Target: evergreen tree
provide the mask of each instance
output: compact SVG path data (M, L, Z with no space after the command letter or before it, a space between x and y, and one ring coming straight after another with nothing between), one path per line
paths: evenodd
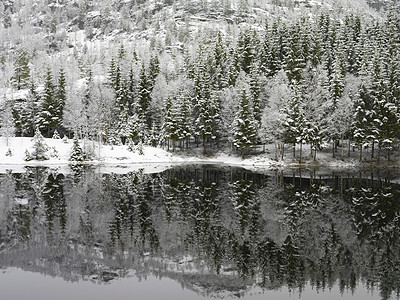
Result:
M219 104L218 99L215 94L211 94L210 77L209 72L205 67L205 63L201 63L198 72L195 83L196 94L195 113L195 134L203 140L203 152L206 153L206 144L208 139L211 145L212 141L217 138L217 134L219 119Z
M18 131L21 136L33 136L36 127L39 114L40 95L36 92L36 87L33 81L31 81L28 94L21 104L15 107L14 110L17 115L16 122L16 126Z
M284 108L283 113L285 117L284 124L285 131L284 134L284 139L285 143L289 143L293 144L293 155L295 158L295 149L296 143L300 142L302 146L304 137L303 134L305 126L305 120L304 111L302 106L301 95L298 87L295 87L294 93L287 106Z
M81 162L85 160L83 151L79 143L79 141L76 134L75 136L74 134L73 145L71 151L71 153L69 157L69 161L76 162Z
M151 57L149 65L149 76L148 74L149 79L149 83L150 89L149 87L150 94L153 89L156 78L160 72L160 64L159 59L157 55L155 55Z
M254 31L249 30L245 30L240 33L238 40L237 51L239 55L238 56L239 64L242 70L249 74L254 60L255 60L255 49L256 41L258 40L256 35Z
M252 107L256 121L260 122L261 120L261 114L262 110L261 105L261 101L260 97L261 95L260 74L259 67L258 69L257 65L253 64L251 71L250 78L250 90L252 98Z
M301 33L300 25L296 24L291 30L286 50L285 61L285 70L288 77L289 81L295 83L300 83L302 76L302 71L306 64L304 54L304 50L301 45L300 35Z
M56 97L56 92L55 87L53 81L53 77L50 69L48 67L45 80L44 89L42 96L38 121L39 127L42 130L47 131L47 137L50 137L50 130L61 124L61 121L58 115L59 108Z
M66 81L65 72L63 68L61 68L59 72L58 80L58 84L56 90L57 104L56 102L57 108L57 116L56 114L58 126L59 128L62 124L63 117L63 113L66 101Z
M14 87L18 90L29 87L30 76L29 59L29 53L24 49L19 49L16 53L16 57L14 63L14 73L12 77L11 78L11 82Z
M254 145L256 141L257 133L257 127L253 112L250 106L250 98L245 88L240 91L240 101L237 113L235 117L234 121L232 125L232 142L235 147L241 151L242 156L243 158L245 154L245 150Z
M139 113L141 117L145 120L146 123L150 128L151 124L151 114L149 110L149 107L151 99L151 88L152 88L150 79L146 71L144 64L143 63L140 72L140 74L138 86L138 95Z
M173 151L175 151L176 143L180 138L179 129L179 123L178 125L179 120L177 119L178 115L177 109L176 108L176 104L174 104L171 97L168 97L165 103L164 112L164 118L162 126L162 133L163 139L167 141L168 150L170 145L169 140L173 141L172 142Z
M191 100L184 90L180 90L177 101L178 106L177 119L179 130L179 139L184 141L186 140L187 149L189 146L189 141L193 133L193 128L192 111Z
M6 145L8 148L9 142L9 138L15 136L15 133L16 129L14 123L14 119L12 111L12 104L9 100L4 104L4 108L1 115L0 132L0 136L5 137L6 139Z
M25 160L47 160L49 159L47 153L48 149L49 149L44 140L44 138L41 133L38 126L37 128L36 126L35 133L35 134L32 140L33 144L33 149L32 153L26 152L26 156Z
M362 158L362 153L363 147L367 140L370 134L371 130L371 124L375 118L373 108L373 100L369 93L368 88L364 82L360 88L357 98L355 102L355 113L353 122L354 132L354 139L356 143L360 149L360 161Z

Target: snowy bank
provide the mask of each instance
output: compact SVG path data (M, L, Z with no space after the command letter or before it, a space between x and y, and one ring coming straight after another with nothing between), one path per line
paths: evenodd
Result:
M211 156L205 156L198 152L188 153L184 152L172 153L159 148L144 146L142 155L137 149L135 152L129 151L127 145L114 146L108 145L100 145L96 142L80 140L80 146L92 153L93 158L89 161L85 161L84 164L95 166L99 169L99 172L125 173L142 169L147 173L151 173L160 172L175 165L194 164L214 164L243 167L247 169L256 170L293 168L320 168L353 169L361 166L357 159L353 159L342 161L339 159L333 159L328 153L320 153L317 163L309 159L300 166L297 159L292 159L290 155L286 155L285 160L278 161L272 160L273 146L267 147L266 153L253 156L243 159L239 156L231 153L217 153ZM73 144L73 140L69 139L65 141L60 139L44 139L49 149L48 154L49 159L42 161L33 160L29 161L25 160L27 150L32 152L33 142L31 137L14 137L8 139L8 146L6 138L0 136L0 173L4 173L6 170L19 171L23 171L25 166L42 166L60 169L64 172L68 172L70 163L69 159Z

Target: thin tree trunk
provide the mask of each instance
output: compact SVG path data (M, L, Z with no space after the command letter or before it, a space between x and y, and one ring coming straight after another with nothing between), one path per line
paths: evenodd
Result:
M300 147L300 158L299 161L301 165L302 162L302 142L301 140Z
M371 157L373 160L374 157L374 153L375 143L373 139L372 144L371 153Z
M363 148L362 144L360 144L360 163L362 160L362 152Z
M351 154L350 150L351 152L351 140L349 137L348 144L348 156L349 158Z
M286 144L282 143L282 161L284 158L284 145Z
M206 138L207 137L203 136L203 153L206 154Z
M296 150L295 152L295 147L296 143L294 143L293 146L293 158L295 158Z
M341 156L342 162L344 159L344 137L342 133L341 138L341 144L342 142L341 149L342 151Z
M332 150L333 158L335 158L335 141L333 141L333 149Z

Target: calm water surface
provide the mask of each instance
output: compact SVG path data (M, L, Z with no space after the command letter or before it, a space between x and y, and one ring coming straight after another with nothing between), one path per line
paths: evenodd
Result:
M234 168L219 168L211 166L192 166L172 169L158 174L146 174L139 172L124 174L102 174L91 168L76 168L66 175L46 168L27 168L24 174L0 174L0 299L190 299L225 298L263 299L398 299L400 288L400 187L395 176L389 174L364 172L351 173L300 171L271 171L265 174Z

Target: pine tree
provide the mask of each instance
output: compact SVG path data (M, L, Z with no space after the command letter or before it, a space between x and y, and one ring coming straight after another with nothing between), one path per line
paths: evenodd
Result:
M1 115L0 132L0 136L5 137L6 139L6 145L8 148L9 142L9 138L15 136L15 133L16 129L14 123L14 119L12 109L12 104L9 100L4 104L4 108L3 111Z
M235 117L234 121L232 125L232 142L234 146L238 149L240 149L242 157L244 158L245 150L254 145L256 141L257 135L257 127L255 119L252 111L250 105L250 98L245 88L240 91L240 101L237 113Z
M302 71L306 65L305 60L303 49L301 45L300 35L301 33L300 25L296 24L292 29L290 33L290 37L287 46L285 58L285 70L287 75L290 82L296 83L300 83L302 76Z
M284 108L283 113L285 117L284 124L285 131L284 134L284 139L285 143L289 143L293 144L293 155L295 158L295 149L296 143L301 142L301 146L304 141L303 138L304 138L303 134L305 126L305 118L301 100L301 95L297 86L294 91L293 96L287 106Z
M251 69L250 84L250 90L252 98L252 107L256 121L260 122L261 120L261 114L262 110L261 105L261 101L260 97L261 95L260 74L259 68L254 63Z
M156 78L160 72L160 64L159 59L157 55L155 55L151 57L149 65L149 76L148 74L149 80L149 93L150 91L150 94L153 89Z
M57 120L57 125L59 128L62 124L63 117L63 113L66 101L66 81L65 72L63 68L60 68L58 79L58 84L56 90L57 103L56 104L58 109L57 110L57 116L56 114Z
M69 161L76 162L81 162L85 160L83 151L79 143L79 141L77 137L77 135L75 135L73 141L73 145L71 151L71 153L69 157Z
M238 41L237 51L239 54L238 56L239 64L242 70L249 74L251 69L251 65L252 65L255 58L255 46L256 42L258 39L255 33L256 32L254 32L250 30L246 30L246 31L240 33Z
M36 90L36 86L32 80L29 89L29 94L19 106L15 107L18 117L15 121L16 121L16 126L21 136L33 136L36 127L39 114L39 110L40 96Z
M366 142L371 131L371 125L374 118L373 104L373 100L371 96L365 83L363 83L360 88L358 95L355 102L355 112L353 124L354 130L354 139L356 143L360 149L360 162L362 159L362 153L363 147Z
M180 90L177 101L178 107L177 117L178 121L179 133L179 140L186 141L187 149L189 146L189 141L192 136L194 130L193 129L192 111L191 100L184 90Z
M56 128L53 134L52 139L61 139L60 135L57 129Z
M16 54L16 57L14 63L14 74L11 78L11 82L14 87L18 90L29 87L30 76L29 59L29 53L24 49L19 49Z
M215 95L211 93L210 79L210 75L208 71L205 66L204 62L202 62L199 67L198 73L196 77L195 86L196 91L195 116L195 134L203 140L203 152L206 153L206 145L208 139L210 143L217 138L217 134L219 119L219 104Z
M149 107L151 99L151 83L147 74L144 64L143 63L140 72L140 74L138 86L138 99L139 109L140 109L139 113L149 127L151 127L151 114L149 110Z
M167 141L167 146L169 151L169 144L170 146L169 140L173 141L172 142L173 151L175 151L176 143L180 138L179 131L178 118L177 120L178 115L176 107L176 103L175 105L171 97L168 97L165 103L164 112L164 117L162 127L162 133L163 139Z
M338 100L342 97L345 84L345 75L342 68L341 60L338 56L335 61L335 63L330 82L330 90L331 96L333 103L333 107L336 107Z
M47 136L50 137L50 131L54 128L60 124L60 120L58 116L58 109L59 109L56 97L55 87L53 81L53 76L49 67L47 70L44 87L44 91L42 96L39 115L38 122L40 129L47 131Z
M44 140L44 138L41 133L38 126L37 128L36 126L35 133L35 134L32 140L33 144L33 150L31 153L27 152L27 156L26 156L25 160L47 160L49 159L47 153L48 149L49 149Z

